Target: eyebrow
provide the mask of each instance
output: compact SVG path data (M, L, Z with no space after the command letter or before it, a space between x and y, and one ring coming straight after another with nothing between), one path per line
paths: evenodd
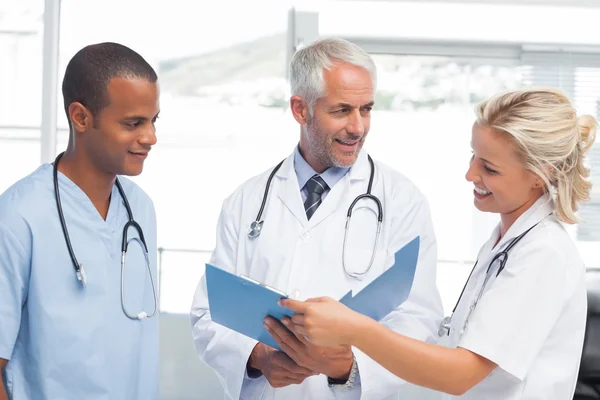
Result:
M493 163L486 159L480 157L480 158L482 161L495 167L498 168L499 166Z
M341 108L355 108L354 105L348 103L342 102L336 104L331 107L332 109ZM361 106L360 107L360 108L369 107L373 107L375 103L373 101L370 102Z
M137 115L131 115L133 116L128 116L122 119L125 121L145 121L149 119L145 116ZM160 111L153 117L152 118L153 120L159 117Z

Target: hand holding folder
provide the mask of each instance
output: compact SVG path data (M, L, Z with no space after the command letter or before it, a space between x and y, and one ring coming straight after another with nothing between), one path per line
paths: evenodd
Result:
M285 316L292 316L294 311L278 306L278 299L289 297L285 293L247 277L238 276L206 263L206 277L210 312L213 321L281 351L279 346L263 326L264 317L270 316L280 321ZM396 252L394 265L353 296L351 290L339 301L350 308L375 320L379 321L408 299L414 278L419 252L419 236Z

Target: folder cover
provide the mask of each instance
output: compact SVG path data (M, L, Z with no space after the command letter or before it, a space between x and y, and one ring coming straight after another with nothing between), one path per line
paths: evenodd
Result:
M267 315L280 320L285 316L292 316L294 311L278 306L277 301L288 296L284 293L248 278L235 275L206 263L206 276L210 313L213 321L281 351L279 346L263 326L263 320ZM417 237L395 253L395 262L392 266L354 295L350 291L339 301L354 310L379 321L400 305L408 298L414 278L419 253L419 237Z

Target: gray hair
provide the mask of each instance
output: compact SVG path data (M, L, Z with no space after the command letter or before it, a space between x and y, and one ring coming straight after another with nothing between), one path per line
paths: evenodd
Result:
M323 69L329 70L334 66L341 63L347 63L364 69L369 72L375 90L377 78L376 67L372 57L358 46L346 40L338 38L327 38L315 42L298 50L292 58L290 66L290 82L292 95L302 97L308 104L310 115L316 101L325 95L325 86L323 78Z

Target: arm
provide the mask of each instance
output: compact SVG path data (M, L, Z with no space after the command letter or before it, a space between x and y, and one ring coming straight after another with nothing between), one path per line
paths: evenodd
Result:
M417 340L401 335L329 298L310 299L305 303L287 299L282 301L282 305L298 312L292 318L284 321L285 325L298 335L304 335L311 341L321 345L348 344L354 346L390 372L408 382L454 395L461 395L488 375L497 366L493 362L462 348L451 349Z
M372 320L365 318L365 322L359 326L352 344L361 350L387 370L407 381L417 385L458 396L463 394L491 373L496 366L493 362L470 351L462 348L447 348L433 344L427 343L404 336L390 330Z
M214 370L228 397L238 399L243 385L248 380L246 369L247 363L257 341L213 322L210 314L205 274L198 285L196 291L191 310L191 319L193 339L199 357ZM228 199L224 202L218 222L217 231L216 246L210 260L211 264L227 270L233 273L236 265L237 255L238 232L234 223L229 217L232 212ZM266 384L266 380L262 378L246 383L246 385L259 386L254 388L259 394Z
M579 259L569 258L559 239L547 237L542 231L528 237L510 253L510 261L480 300L470 319L468 328L461 338L457 348L449 349L415 341L389 331L361 316L348 318L354 320L364 320L353 327L356 334L349 331L350 342L371 356L392 372L411 382L450 393L462 394L485 378L496 366L519 381L526 379L527 374L573 293L584 269L578 265ZM582 329L574 325L573 330Z
M0 372L3 372L13 354L13 350L20 330L22 312L27 295L27 287L29 283L30 265L28 254L30 253L14 235L23 236L31 235L25 222L13 224L10 229L0 221L0 260ZM8 399L1 373L0 374L0 400Z
M273 387L282 387L303 382L306 377L316 374L312 371L299 366L284 353L259 343L255 340L212 322L209 307L205 276L203 276L197 288L191 312L191 318L194 342L200 358L214 370L229 398L239 398L241 393L248 398L260 397L269 383ZM228 200L224 203L218 223L216 247L210 260L211 264L235 273L237 258L238 233L235 225L229 217L233 212Z
M7 364L8 360L0 358L0 400L8 400L8 396L7 395L4 387L2 375Z
M304 303L287 299L282 301L282 306L297 311L287 325L298 334L306 335L310 341L320 345L353 344L395 374L413 383L454 394L464 393L482 380L497 367L521 381L525 379L526 375L572 294L583 270L569 260L560 245L548 246L544 243L553 243L545 237L530 243L525 242L511 253L511 261L481 299L469 322L469 326L456 349L449 349L417 341L388 330L371 320L328 298L312 299Z

